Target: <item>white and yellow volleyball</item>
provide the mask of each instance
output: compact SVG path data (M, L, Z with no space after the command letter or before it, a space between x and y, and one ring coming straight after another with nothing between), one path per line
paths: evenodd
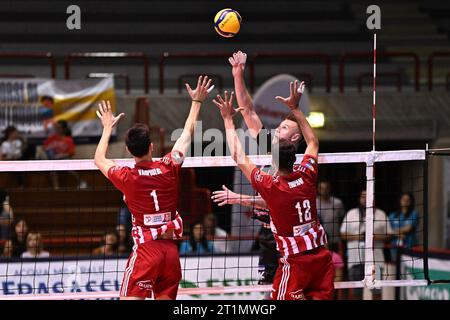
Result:
M214 21L214 25L216 32L220 35L224 37L230 38L235 36L239 32L242 20L241 16L237 11L230 8L226 8L228 9L223 9L218 12L215 16Z

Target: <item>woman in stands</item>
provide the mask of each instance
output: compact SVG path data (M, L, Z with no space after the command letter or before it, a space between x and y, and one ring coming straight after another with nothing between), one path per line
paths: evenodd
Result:
M180 254L193 254L193 253L197 254L212 253L213 251L213 243L207 240L204 226L201 222L197 222L192 225L190 231L189 239L182 242L180 246Z
M11 235L10 240L6 241L4 248L3 255L5 257L20 257L27 250L26 241L28 234L28 226L25 220L21 218L18 218L13 221L11 228L12 232Z
M26 251L20 256L23 258L47 258L50 256L49 252L44 250L43 247L42 236L40 233L30 232L27 237L26 239L27 251Z
M118 236L116 232L115 231L111 231L107 233L106 233L104 237L104 244L101 246L93 250L92 255L97 256L117 256L118 252Z

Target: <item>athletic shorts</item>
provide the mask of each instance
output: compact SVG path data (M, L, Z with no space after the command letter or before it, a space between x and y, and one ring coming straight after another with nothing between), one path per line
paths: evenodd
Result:
M334 285L334 279L335 273L331 253L322 246L322 247L286 257L280 258L278 268L275 275L271 296L271 300L307 300L312 299L329 300L333 299Z
M179 283L182 278L180 261L176 242L172 240L154 240L135 246L128 260L121 286L120 296L129 297L151 298L153 295L155 299L163 295L167 295L172 299L176 299Z

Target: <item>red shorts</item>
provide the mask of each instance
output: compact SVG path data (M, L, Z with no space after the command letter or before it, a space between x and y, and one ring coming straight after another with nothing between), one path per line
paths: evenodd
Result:
M298 254L287 257L283 257L279 259L279 265L274 278L273 286L271 296L271 300L299 300L312 299L329 300L333 298L335 272L331 254L328 250L323 247Z
M121 287L120 296L131 297L151 298L153 293L155 299L163 295L167 295L172 299L176 299L179 284L182 276L177 244L172 240L156 240L135 246L128 260Z

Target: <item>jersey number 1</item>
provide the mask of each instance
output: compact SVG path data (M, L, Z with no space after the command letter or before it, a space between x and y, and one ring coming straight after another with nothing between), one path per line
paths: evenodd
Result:
M155 206L156 211L159 211L159 206L157 197L156 190L153 190L151 193L151 195L153 198Z
M307 210L305 211L304 216L304 220L303 217L302 207L299 201L296 205L296 206L294 207L298 209L299 219L300 219L300 223L307 222L310 220L311 220L311 215L310 208L311 208L309 200L304 200L303 203L303 208Z

